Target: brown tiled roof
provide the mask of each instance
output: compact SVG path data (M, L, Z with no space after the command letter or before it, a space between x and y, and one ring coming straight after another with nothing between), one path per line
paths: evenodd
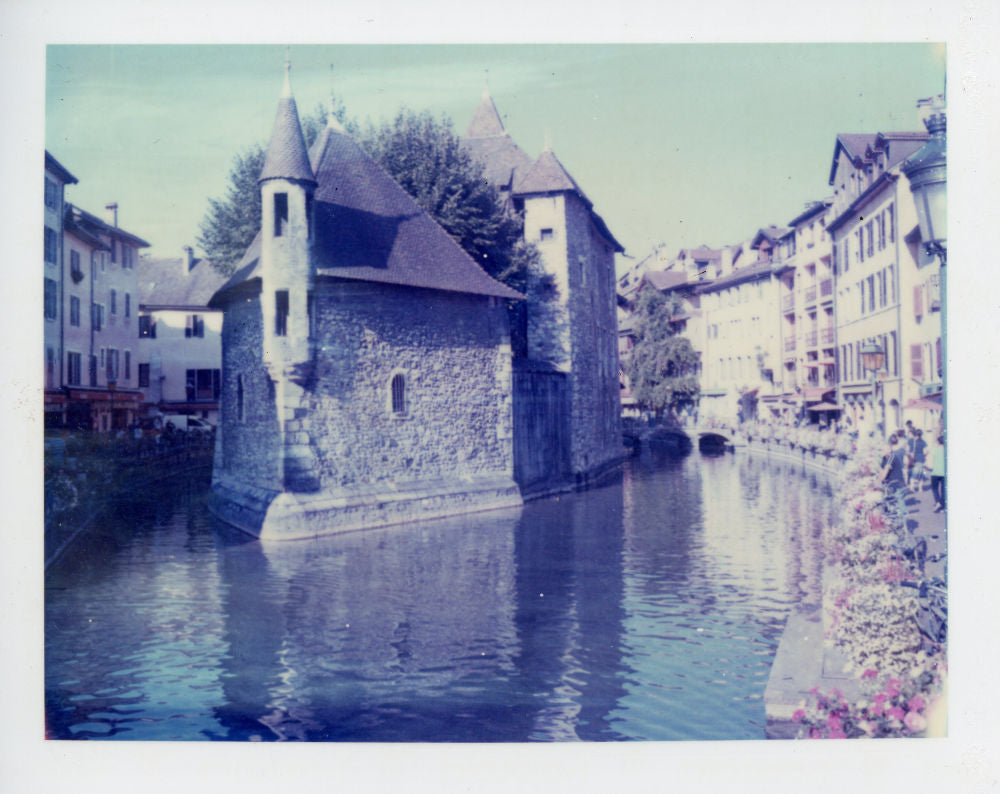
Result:
M778 227L773 224L759 230L751 242L751 248L757 248L760 244L762 237L773 243L774 243L788 235L789 229L782 227Z
M687 250L688 256L694 260L700 260L716 261L721 259L721 249L713 249L707 246L703 245L696 248Z
M499 189L511 189L532 166L532 159L505 133L497 136L470 138L466 137L461 140L461 147L482 164L487 181Z
M577 193L589 208L592 204L552 151L547 149L538 158L531 167L514 187L515 193L519 195L553 192L572 191Z
M767 263L755 264L735 270L703 284L698 289L698 293L712 292L723 287L754 279L760 276L768 275L773 271L774 263Z
M489 276L430 215L425 212L351 137L328 126L317 139L310 153L312 168L319 183L314 195L315 237L313 255L318 276L374 282L516 299L523 296ZM224 292L259 275L260 237L259 233L234 274L212 299L212 306L225 302Z
M140 304L147 307L207 307L213 294L227 279L212 267L209 259L195 258L190 271L184 272L184 258L172 258L162 258L140 259L137 268Z
M643 280L651 285L658 290L662 291L678 286L687 282L687 277L684 272L672 271L659 271L655 272L648 272L643 276Z
M60 177L66 184L78 184L78 179L71 173L53 156L46 150L45 153L45 165L46 169L51 171Z
M112 235L126 239L139 247L149 247L150 243L118 227L110 225L94 215L72 204L66 204L66 221L78 229L87 232L92 236L100 234Z
M465 138L472 138L505 135L504 127L494 103L488 91L484 91L479 104L465 134Z

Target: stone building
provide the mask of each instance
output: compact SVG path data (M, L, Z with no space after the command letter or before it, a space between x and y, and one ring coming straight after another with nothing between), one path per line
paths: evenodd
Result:
M191 247L185 246L181 257L140 259L138 270L139 317L138 322L138 386L143 392L147 405L156 406L162 414L185 414L199 416L213 424L217 423L221 380L221 347L222 311L208 308L209 299L227 279L213 268L209 260L195 256Z
M46 150L44 172L43 248L43 306L44 408L46 425L64 423L66 414L66 396L61 388L66 381L64 370L66 366L64 353L67 318L64 308L67 282L63 229L65 209L65 186L77 183L78 179Z
M263 226L233 276L214 294L209 306L223 310L221 414L213 475L214 511L224 519L263 538L286 539L521 504L521 495L513 479L512 376L509 327L503 299L520 299L519 294L489 277L331 117L310 152L306 150L286 68L285 82L261 179Z
M545 270L554 277L566 322L562 325L557 369L565 374L568 405L562 411L568 424L570 478L582 485L617 465L622 455L615 262L615 254L624 251L577 182L571 176L548 145L534 161L509 137L489 92L485 92L462 141L463 147L484 165L485 177L498 188L513 212L524 212L524 239L538 246ZM528 305L528 358L538 363L543 357L538 317ZM532 367L526 363L518 369L527 378ZM518 388L520 396L531 395L532 388ZM515 423L521 415L515 405ZM539 372L536 378L552 378Z

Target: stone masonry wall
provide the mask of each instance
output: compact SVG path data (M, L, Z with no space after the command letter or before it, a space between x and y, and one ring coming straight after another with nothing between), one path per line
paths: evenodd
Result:
M309 429L318 462L322 491L333 494L401 487L412 482L482 476L512 476L511 358L505 310L499 302L482 297L361 282L321 282L316 284L316 385L308 397ZM405 378L406 413L398 414L392 410L391 381L397 373Z
M525 497L546 492L572 482L570 462L569 376L565 373L553 370L532 368L529 362L521 361L515 366L513 384L514 437L514 477Z
M565 202L567 251L569 283L569 308L572 361L571 373L572 411L572 467L580 476L595 472L622 456L617 339L614 288L614 255L593 224L589 211L575 195L568 195Z
M278 489L278 457L280 438L273 386L261 361L263 333L259 294L246 300L235 300L229 305L224 319L222 335L222 385L220 399L219 438L215 463L215 479L222 475L265 490L274 491ZM243 385L244 417L241 422L238 413L238 382L241 377Z

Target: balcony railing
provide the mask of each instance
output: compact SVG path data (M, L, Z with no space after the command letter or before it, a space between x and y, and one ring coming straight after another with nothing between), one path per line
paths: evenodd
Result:
M816 286L814 285L806 288L804 292L804 298L806 303L812 303L816 301Z
M833 293L833 287L831 278L827 278L820 282L820 295L824 298L831 297Z
M794 294L789 294L782 297L781 306L783 312L788 312L794 308Z
M817 331L814 330L806 332L805 337L805 343L807 347L815 347L817 344Z
M825 344L829 343L833 343L834 339L834 330L831 326L826 328L822 328L820 332L821 336L820 337L821 341Z
M784 344L784 349L787 353L787 351L794 351L796 347L796 341L793 337L785 339Z

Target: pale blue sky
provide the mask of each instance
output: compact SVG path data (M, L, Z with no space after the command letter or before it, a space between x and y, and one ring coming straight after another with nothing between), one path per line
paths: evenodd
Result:
M684 45L523 45L495 46L292 46L293 86L301 112L310 111L329 96L331 80L352 116L381 120L403 105L449 116L463 132L479 100L487 69L490 89L511 135L533 157L541 151L548 130L556 153L594 203L629 254L640 258L662 241L670 249L737 242L764 225L790 221L807 201L825 196L835 133L920 129L915 100L944 90L944 47L930 44ZM176 255L183 244L193 244L209 197L223 194L233 153L268 136L282 80L283 46L95 46L55 45L47 48L45 141L48 149L81 180L67 192L70 200L97 214L110 199L120 203L120 225L150 242L155 255Z

